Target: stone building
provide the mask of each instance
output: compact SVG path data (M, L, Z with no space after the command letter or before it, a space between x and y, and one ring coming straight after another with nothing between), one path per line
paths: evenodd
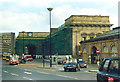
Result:
M114 24L110 24L109 17L110 16L102 16L94 15L96 16L88 15L73 15L71 16L65 20L65 23L66 27L64 28L72 28L72 54L75 58L76 55L78 55L78 51L80 50L80 46L79 42L82 41L94 38L95 37L98 35L110 30L110 27Z
M22 31L24 32L19 32L19 34L17 38L16 39L16 48L15 46L16 50L16 54L22 55L24 53L25 54L29 54L33 55L37 54L42 55L43 53L43 43L45 42L45 38L49 35L49 32L26 32Z
M1 46L2 44L2 51L1 49L2 53L3 54L14 54L15 52L15 33L11 33L13 32L9 33L5 32L7 33L1 33L2 38L1 36L2 41Z
M110 30L110 27L114 24L110 24L109 17L110 16L102 16L94 15L96 16L88 15L73 15L66 19L64 24L57 28L52 28L51 32L51 42L50 40L50 36L48 32L39 32L38 34L34 34L36 32L31 32L32 34L31 33L29 37L29 32L21 33L20 31L18 38L17 36L16 47L16 53L23 53L24 50L23 49L21 45L27 46L29 43L29 45L32 44L33 46L33 43L35 48L36 46L36 49L40 49L35 51L37 52L33 54L42 54L49 55L50 53L50 41L51 43L51 54L53 55L57 53L59 55L72 55L74 57L78 57L78 51L80 50L80 46L79 42L82 41L94 38L95 37L100 34L101 34ZM30 48L27 50L30 51ZM32 43L29 42L31 41ZM42 52L43 50L43 54Z
M65 20L65 23L59 27L58 26L58 30L52 33L51 43L52 45L52 54L56 54L57 53L61 55L72 55L72 56L77 58L78 56L79 58L78 54L79 49L80 51L80 46L79 42L82 41L94 38L95 37L100 34L101 34L110 30L110 27L114 24L110 24L109 17L110 16L100 16L94 15L96 16L82 15L73 15L71 16ZM49 43L50 39L49 40L49 36L48 36L46 44L50 44ZM45 49L48 47L48 50L46 51L49 51L49 49L48 45L46 45L47 47ZM49 52L45 52L48 53L49 55Z
M83 60L84 60L88 63L92 63L92 64L97 62L99 56L100 60L100 62L103 58L110 57L116 57L120 56L120 27L116 27L118 28L114 28L113 30L106 32L105 33L100 35L95 38L84 41L81 41L80 44L81 44L82 56ZM100 51L100 55L97 55L96 50L99 50Z

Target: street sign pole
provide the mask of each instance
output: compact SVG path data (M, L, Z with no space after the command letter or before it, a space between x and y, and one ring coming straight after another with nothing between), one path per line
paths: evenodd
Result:
M99 67L100 59L99 61L100 57L99 58L100 53L99 50L96 51L98 59L97 64Z

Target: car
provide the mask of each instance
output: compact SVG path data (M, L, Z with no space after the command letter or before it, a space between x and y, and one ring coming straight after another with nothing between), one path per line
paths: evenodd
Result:
M11 65L16 64L16 66L19 62L17 57L11 57L9 63Z
M4 60L6 60L6 57L3 53L2 58Z
M107 58L104 58L104 59L100 65L99 70L97 73L97 81L100 82L109 82L107 81L114 82L119 82L120 80L120 57L111 57Z
M71 62L68 60L64 60L63 62L63 66L66 62L67 63Z
M85 61L79 61L79 65L82 69L83 66L83 68L87 68L87 63L86 65Z
M27 61L32 61L33 60L32 55L25 55L24 59Z
M66 62L66 61L67 60L63 61L63 64L67 63Z
M10 56L6 56L6 61L9 61L10 60Z
M80 70L77 65L77 63L74 63L73 62L64 64L65 66L64 65L64 69L65 73L67 71L75 71L75 73L78 69L79 72Z

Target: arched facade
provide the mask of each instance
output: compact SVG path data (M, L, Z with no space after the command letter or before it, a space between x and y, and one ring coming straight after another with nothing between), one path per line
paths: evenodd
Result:
M103 58L110 57L116 57L120 56L120 34L115 33L117 32L112 32L116 35L111 35L111 32L115 30L113 30L108 32L106 33L108 34L105 33L91 40L88 40L80 42L81 46L81 49L83 53L82 54L82 59L88 63L93 63L94 60L94 63L97 63L98 55L94 55L96 54L95 51L95 50L99 50L100 51L100 55L99 55L101 62ZM85 48L87 51L85 54L83 51ZM91 57L94 56L94 59ZM119 31L118 33L120 33ZM93 49L94 47L94 51Z

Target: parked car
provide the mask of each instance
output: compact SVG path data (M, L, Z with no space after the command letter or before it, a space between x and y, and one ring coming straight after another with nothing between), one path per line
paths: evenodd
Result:
M69 60L64 60L63 63L63 65L70 62Z
M5 60L6 60L6 57L3 53L2 59Z
M65 66L64 65L64 69L65 73L67 71L75 71L75 73L78 69L79 72L80 70L77 65L77 63L68 63L64 64Z
M25 55L24 59L27 61L32 61L33 60L32 55Z
M18 64L19 63L18 58L14 57L11 57L9 62L10 66L12 64Z
M58 64L62 64L63 60L62 57L58 57L57 60Z
M120 80L120 57L111 57L109 58L104 58L104 59L101 64L99 68L99 72L97 74L97 81L100 82L104 82L102 81L106 82L110 81L111 82L119 82Z
M86 65L85 61L79 61L79 64L81 68L83 68L81 67L87 68L87 63Z

